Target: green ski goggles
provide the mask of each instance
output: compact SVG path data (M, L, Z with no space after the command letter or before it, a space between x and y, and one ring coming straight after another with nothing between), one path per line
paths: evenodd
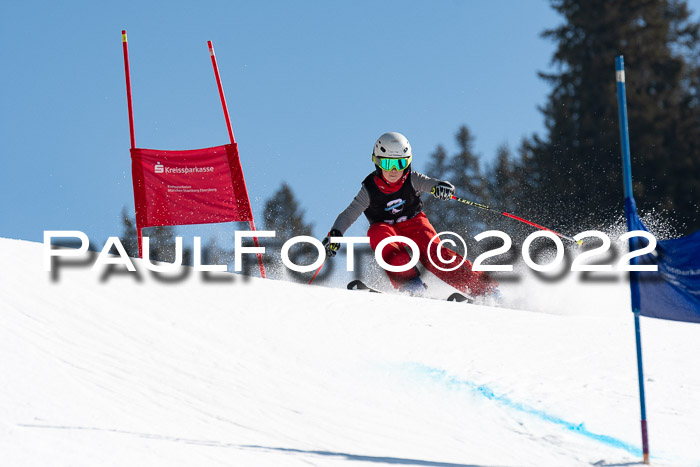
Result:
M394 170L401 171L407 168L410 163L412 159L412 155L407 157L399 158L386 158L378 157L373 155L372 158L374 163L382 169L388 171Z

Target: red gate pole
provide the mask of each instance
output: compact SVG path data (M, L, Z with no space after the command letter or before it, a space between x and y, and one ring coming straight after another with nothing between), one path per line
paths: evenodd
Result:
M223 108L224 115L226 122L229 135L231 143L235 145L235 141L233 133L229 115L227 106L221 81L212 41L207 42L213 66L218 88Z
M130 72L128 50L127 34L126 30L122 30L123 52L124 57L125 73L127 98L130 133L131 150L135 148L135 135L133 114L133 110L131 88ZM137 224L137 240L139 255L139 257L142 257L142 230Z
M125 70L126 86L130 132L131 148L135 149L135 136L133 114L131 87L130 72L128 50L127 35L126 30L122 30L123 49Z
M235 142L227 106L221 81L212 41L207 41L208 46L216 79L227 127L231 143L231 144L235 144ZM266 274L262 256L261 253L257 253L260 272L262 278L266 278ZM255 225L252 213L250 209L250 203L248 203L249 207L249 215L250 219L249 223L251 231L256 231ZM258 236L253 237L255 247L259 248L260 246ZM243 189L248 197L248 192L245 183L245 177L242 177Z

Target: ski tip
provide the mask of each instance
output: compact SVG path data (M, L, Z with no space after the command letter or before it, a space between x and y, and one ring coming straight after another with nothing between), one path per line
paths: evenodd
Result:
M474 300L472 298L458 292L456 292L452 294L447 298L447 301L473 303Z
M376 293L381 293L381 291L375 289L368 286L363 282L360 280L354 280L347 284L347 289L350 290L366 291Z

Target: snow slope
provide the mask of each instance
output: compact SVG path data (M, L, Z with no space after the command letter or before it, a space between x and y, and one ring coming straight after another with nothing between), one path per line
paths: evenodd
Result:
M365 293L224 274L209 282L190 270L184 279L167 281L148 272L104 274L85 266L63 267L56 275L42 271L42 244L0 238L0 356L0 464L10 466L378 466L385 465L456 466L536 466L631 465L641 459L634 331L626 284L622 281L582 283L574 278L548 282L529 277L502 286L508 309ZM700 326L642 318L650 444L653 465L700 466Z

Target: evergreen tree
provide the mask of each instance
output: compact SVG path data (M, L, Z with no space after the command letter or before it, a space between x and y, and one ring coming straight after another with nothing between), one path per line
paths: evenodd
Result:
M452 176L452 183L459 188L461 193L475 200L484 200L486 193L486 182L481 171L478 156L473 153L473 137L465 124L459 130L456 136L459 149L459 153L452 157L449 168Z
M282 183L281 187L266 201L264 209L264 224L266 230L274 230L278 239L285 240L295 236L304 235L312 236L312 224L307 224L304 220L304 211L302 210L291 189L286 183Z
M514 158L508 146L504 144L498 147L494 164L487 171L486 179L489 204L496 208L509 212L517 211L517 200L521 185L521 179L517 162Z
M228 265L234 262L234 254L233 249L227 250L219 245L215 237L211 237L202 248L202 258L204 263L215 265Z
M149 259L152 261L169 262L171 263L175 261L176 252L175 237L176 235L174 226L159 226L144 230L144 236L149 237ZM135 220L127 212L123 207L121 215L123 231L120 237L120 241L128 256L135 258L139 258L137 232ZM183 247L183 264L191 264L191 251L187 248ZM117 254L116 250L113 249L112 253Z
M500 212L506 212L536 221L553 225L548 221L552 219L550 211L537 196L538 174L532 170L535 165L532 156L532 148L527 139L523 139L515 156L506 144L499 146L497 150L494 162L489 166L486 176L488 189L487 204L492 208ZM488 229L506 231L516 245L521 243L535 230L525 224L503 216L492 216L487 221Z
M279 250L285 241L293 237L303 235L312 236L312 225L304 222L304 212L301 208L289 185L283 182L281 186L266 202L264 208L264 222L265 230L272 230L276 232L276 237L265 241L261 240L261 243L274 250ZM310 264L316 257L317 253L316 248L309 244L302 244L291 248L289 254L291 260L297 264ZM303 274L289 272L280 262L269 264L269 276L277 279L309 280Z
M446 151L442 145L438 145L435 151L431 155L426 169L428 174L435 178L441 178L447 175L448 169L448 157Z
M166 262L171 263L175 261L176 255L176 242L175 240L176 234L174 226L156 226L144 231L144 236L149 236L149 259L152 261ZM183 264L188 264L185 260L183 251Z
M635 197L642 211L659 207L668 211L674 218L687 222L689 232L700 227L697 205L700 194L700 97L698 93L700 62L699 25L690 21L686 2L678 0L594 0L583 2L576 0L552 0L552 7L566 19L565 24L543 33L543 37L554 40L558 46L553 58L557 73L539 73L553 88L543 109L547 131L545 138L534 137L523 146L524 157L534 178L535 197L562 223L570 229L599 227L622 212L622 185L614 62L617 55L625 55L628 111Z
M438 231L443 230L447 230L447 227L450 222L450 210L444 201L436 199L432 196L423 196L424 210L429 217L431 222ZM426 167L426 174L431 177L443 180L448 179L447 162L447 153L442 145L438 145L435 151L429 157L429 161Z
M138 238L135 220L131 217L129 215L125 207L122 210L121 215L123 231L119 239L126 252L129 257L136 258L139 256L138 251Z
M486 201L487 189L486 181L481 171L478 157L473 151L473 138L467 127L463 125L456 134L456 139L459 151L451 157L447 156L445 151L440 145L432 155L428 166L427 175L449 181L456 187L458 195L466 199L482 203ZM426 198L425 210L435 227L439 231L452 231L459 234L475 235L482 231L485 225L483 221L483 215L472 208L455 202L435 201Z

